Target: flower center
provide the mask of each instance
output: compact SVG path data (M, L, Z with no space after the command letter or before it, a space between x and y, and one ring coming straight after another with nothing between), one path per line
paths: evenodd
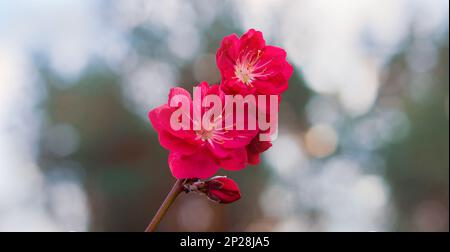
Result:
M237 78L245 84L247 85L251 85L252 80L253 82L252 72L252 68L247 65L241 64L236 64L235 67L235 72L236 78Z
M226 141L231 140L233 139L226 136L227 130L227 129L221 126L223 118L221 114L220 116L210 122L210 127L205 128L203 127L199 130L195 131L196 135L197 135L196 139L199 140L199 139L203 141L208 143L213 146L215 144L222 144Z
M209 131L205 129L201 129L201 130L196 131L197 137L203 141L207 141L213 138L214 134L214 129L210 130Z
M271 62L271 60L267 61L268 62L261 63L260 59L261 55L261 50L258 50L257 53L250 51L242 55L238 58L234 67L235 72L235 78L239 80L248 86L253 87L252 82L256 79L266 77L271 73L267 73L265 66Z

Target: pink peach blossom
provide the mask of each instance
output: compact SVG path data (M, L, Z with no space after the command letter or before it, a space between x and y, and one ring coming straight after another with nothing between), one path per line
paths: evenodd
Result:
M293 68L286 60L286 52L281 48L274 46L266 45L262 33L253 29L252 28L239 38L236 34L229 35L222 40L221 46L218 50L216 56L216 61L222 77L221 87L226 94L247 94L251 93L255 94L278 95L284 92L288 87L288 82L293 72Z
M214 175L221 167L227 170L239 170L245 168L248 161L246 147L255 136L257 132L256 130L238 130L224 127L224 120L228 115L224 114L217 120L212 121L212 125L209 129L203 128L203 125L190 115L189 127L183 128L176 130L171 126L171 117L180 107L170 107L171 98L179 97L185 97L189 102L190 112L194 111L194 105L190 93L181 88L172 88L169 95L168 103L160 106L154 109L149 112L149 118L159 137L160 144L165 148L169 150L169 166L174 177L179 179L190 178L208 178ZM218 85L209 86L207 82L202 82L199 86L202 99L211 94L223 97L222 91L220 90ZM202 107L201 112L201 120L208 110ZM192 127L193 125L202 125L201 128Z

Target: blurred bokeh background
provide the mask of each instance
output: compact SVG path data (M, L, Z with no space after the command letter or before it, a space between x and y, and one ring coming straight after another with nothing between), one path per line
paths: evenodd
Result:
M215 65L215 53L223 36L233 33L241 34L251 27L263 31L267 42L285 48L295 71L281 108L279 137L269 151L263 154L262 163L231 175L240 185L244 197L232 205L217 205L198 195L182 195L161 224L160 231L449 231L449 2L445 0L227 0L170 0L166 1L130 0L0 0L0 231L143 231L174 182L167 166L167 153L158 143L156 134L147 119L147 111L166 101L169 87L180 86L188 88L203 80L213 83L221 80Z

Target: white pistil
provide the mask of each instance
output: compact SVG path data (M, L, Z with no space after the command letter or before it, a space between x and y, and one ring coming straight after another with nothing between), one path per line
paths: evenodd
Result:
M259 49L256 54L250 51L241 56L237 59L236 64L234 68L235 72L235 78L239 80L248 86L253 87L252 83L255 79L260 78L266 77L271 74L266 72L265 66L269 64L273 60L269 60L263 63L260 62L261 52Z

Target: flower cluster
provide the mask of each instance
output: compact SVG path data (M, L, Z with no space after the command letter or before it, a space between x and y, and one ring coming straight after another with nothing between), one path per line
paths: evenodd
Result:
M170 101L175 98L189 101L189 107L191 111L197 109L189 92L182 88L171 88L168 102L150 111L149 118L159 137L160 144L169 151L169 166L174 177L178 179L207 179L211 177L221 168L228 170L241 170L248 164L258 164L260 154L272 146L271 141L264 141L259 137L264 131L257 129L239 129L223 126L223 122L228 115L222 114L210 122L211 127L205 128L192 127L192 125L198 125L202 122L192 118L187 122L182 122L180 117L179 123L190 124L175 130L171 125L171 118L181 104L175 105ZM210 85L204 81L197 86L200 91L201 99L213 94L219 97L230 95L255 96L257 100L264 95L276 96L278 101L276 106L278 108L282 93L288 88L288 82L293 72L293 68L286 60L286 52L280 48L266 44L261 32L251 29L239 38L235 33L224 38L216 55L216 62L222 78L220 84ZM208 115L208 109L201 108L201 118Z

